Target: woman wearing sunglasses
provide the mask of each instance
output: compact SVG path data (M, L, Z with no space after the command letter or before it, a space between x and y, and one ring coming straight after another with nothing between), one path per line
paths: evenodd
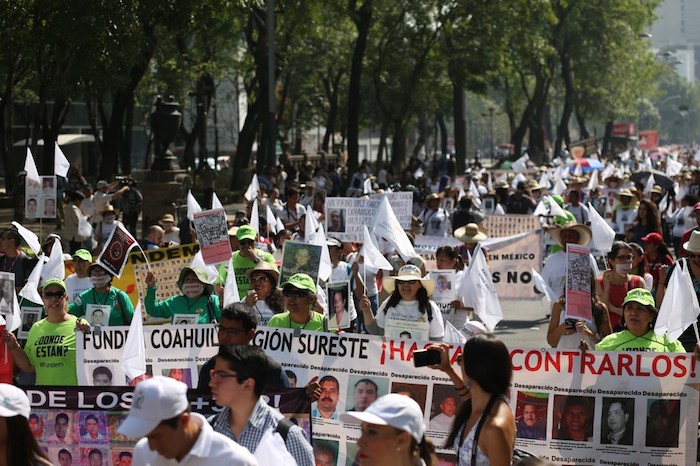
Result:
M316 300L316 287L314 281L308 274L298 273L293 275L286 281L280 285L284 298L285 312L272 316L268 322L269 327L298 329L316 331L328 331L328 322L325 316L313 310Z
M611 326L614 331L621 330L623 312L622 307L623 302L629 290L637 288L645 288L646 285L643 278L637 275L631 274L632 264L632 253L628 244L621 241L617 241L613 243L611 250L607 255L607 262L610 269L606 271L596 279L596 294L602 303L608 308Z
M46 281L42 288L42 299L47 317L35 323L31 328L24 349L22 349L13 333L5 331L3 335L3 339L11 353L15 362L22 371L36 373L36 385L59 385L74 386L78 385L76 366L76 327L83 329L88 328L87 322L67 313L68 311L66 286L62 280L53 278Z
M270 318L274 315L284 311L284 298L282 293L277 287L280 274L277 266L261 260L254 268L246 271L246 276L252 288L245 297L245 303L254 309L258 317L258 326L266 326Z
M405 336L415 340L425 340L442 341L444 334L444 325L441 312L436 304L430 299L435 287L435 282L431 279L422 277L420 269L413 265L404 265L399 271L397 276L385 277L383 281L384 289L391 295L381 305L377 312L376 318L372 313L370 301L366 295L362 298L360 307L364 317L366 326L371 334L380 335L385 335L398 338Z

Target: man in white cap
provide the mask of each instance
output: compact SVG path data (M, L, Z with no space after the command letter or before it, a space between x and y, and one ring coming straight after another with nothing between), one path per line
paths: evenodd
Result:
M183 383L167 377L157 376L140 382L136 387L128 416L119 429L120 434L137 438L142 437L134 449L133 463L143 466L151 466L171 464L173 459L183 466L227 465L244 466L258 465L257 460L248 450L223 435L216 433L202 415L190 412L190 406L187 397L187 386Z

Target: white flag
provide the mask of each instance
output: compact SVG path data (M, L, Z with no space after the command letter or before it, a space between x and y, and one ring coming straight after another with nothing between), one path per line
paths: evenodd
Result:
M550 303L553 304L557 299L554 295L554 293L550 286L546 282L540 274L534 269L531 269L533 276L534 280L534 284L537 290L545 294Z
M414 173L414 177L415 179L419 179L423 177L424 175L424 170L420 167L417 168Z
M566 212L551 196L547 195L544 198L549 208L549 214L555 217L562 217L567 218Z
M524 153L522 156L512 163L511 168L517 173L522 173L526 171L527 169L527 163L530 159L528 154Z
M277 219L272 210L270 206L266 204L266 219L269 230L269 232L274 233L272 234L277 234L279 231L277 227Z
M41 246L38 237L35 233L21 225L18 221L14 221L10 223L17 228L19 234L25 241L38 257L41 251Z
M205 270L207 274L207 277L210 282L214 282L219 276L219 273L217 267L213 265L209 265L205 263L200 249L195 255L190 265L190 268L200 268Z
M370 177L368 177L364 180L363 185L363 194L373 194L374 190L372 186L372 182Z
M549 190L550 188L550 184L548 172L543 172L538 183L543 189Z
M223 306L225 307L231 304L242 301L239 294L232 258L229 261L229 262L223 296Z
M589 215L590 227L592 235L592 240L590 246L591 250L595 250L606 253L612 249L612 245L615 237L615 232L609 224L604 220L590 202L588 203L589 211Z
M677 161L669 155L666 159L666 175L670 176L674 176L681 173L683 167L683 163Z
M583 172L581 164L579 163L580 164L576 164L574 170L574 176L579 177L583 176Z
M649 196L656 182L653 174L650 174L645 185L645 187L643 193L645 197Z
M194 218L194 215L202 211L202 209L200 205L195 198L189 189L187 197L187 217L191 222Z
M599 185L598 180L598 175L596 171L592 171L591 174L589 182L587 186L588 191L591 192L597 189Z
M246 190L244 194L245 199L250 202L255 198L257 198L258 194L260 191L260 187L258 179L257 174L254 174L251 182Z
M364 242L360 254L364 259L364 266L370 268L377 270L381 269L390 271L394 269L391 264L378 249L373 240L366 225L364 227Z
M219 199L215 192L214 191L212 198L212 210L217 209L224 208L223 205Z
M395 247L400 256L406 261L418 255L405 232L398 221L387 197L383 197L373 223L373 231L376 236L384 238Z
M305 236L304 241L308 243L314 243L314 240L320 225L316 218L315 213L309 204L306 208L305 223Z
M55 175L60 176L66 178L70 167L70 164L65 155L59 146L57 142L55 142L54 157L54 169Z
M671 275L668 288L666 290L663 301L660 306L654 329L654 331L658 336L662 336L666 331L671 340L677 340L680 335L691 325L697 320L699 308L697 296L694 290L687 263L681 269L680 262L677 262Z
M252 204L251 212L250 216L251 216L249 224L258 234L261 234L260 230L259 221L259 210L257 198L255 198Z
M20 296L36 304L43 304L42 298L38 291L38 289L44 265L44 259L39 259L27 280L27 282L18 294Z
M31 182L37 185L37 186L41 186L41 179L38 172L35 162L30 149L28 147L25 162L24 169L26 173L26 179Z
M333 266L330 257L330 255L326 241L326 237L323 225L319 224L317 232L309 243L321 246L321 253L318 277L322 280L327 282L331 275Z
M65 277L65 267L63 257L63 252L61 242L56 238L55 238L49 259L43 267L43 270L41 274L41 279L40 283L42 283L49 279L56 278L63 280Z
M555 185L552 191L553 191L554 194L563 195L566 191L567 190L567 186L561 178L557 178Z
M469 266L462 279L462 285L469 281L472 284L466 288L471 288L474 294L471 298L474 310L476 314L488 329L492 332L497 324L503 319L503 315L501 307L485 257L480 245L479 244L471 258ZM460 293L463 297L462 287L460 287Z
M462 345L466 342L467 338L448 320L444 320L444 333L443 342L449 343L453 343L457 344Z
M601 173L601 179L604 180L609 177L613 175L615 171L615 166L611 163L609 163L606 167Z
M19 301L15 295L13 300L12 298L12 315L7 315L6 322L6 327L8 331L13 332L20 328L21 322L21 312L20 308ZM0 305L3 309L7 309L10 306L5 297L3 296L0 300Z
M143 329L143 321L141 300L139 299L134 312L122 353L120 361L120 366L126 375L132 380L146 373L146 358L145 343Z

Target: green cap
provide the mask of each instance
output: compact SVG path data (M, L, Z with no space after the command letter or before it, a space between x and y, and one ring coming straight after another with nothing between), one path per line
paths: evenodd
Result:
M63 289L64 292L67 291L66 286L63 280L56 278L52 278L46 281L45 281L43 285L42 286L42 291L43 291L48 287L54 285L52 286L57 286Z
M92 262L92 255L88 250L84 249L79 249L72 255L73 259L77 258L83 260L83 261Z
M281 284L279 288L285 288L288 284L302 290L307 290L316 293L316 287L313 279L309 275L302 273L298 273L293 275L286 281Z
M257 236L255 229L248 225L242 225L237 229L236 236L239 241L247 239L255 240Z
M564 202L564 200L562 196L557 194L552 194L551 196L554 201L561 207L563 206Z
M643 288L636 288L629 291L624 299L623 306L629 302L633 301L646 306L651 306L655 308L655 303L654 298L651 292Z
M194 273L196 277L201 283L205 285L205 290L209 293L207 294L212 294L213 290L213 286L209 278L206 270L198 267L190 268L191 267L186 267L181 270L177 284L181 291L183 286L185 275L189 272Z

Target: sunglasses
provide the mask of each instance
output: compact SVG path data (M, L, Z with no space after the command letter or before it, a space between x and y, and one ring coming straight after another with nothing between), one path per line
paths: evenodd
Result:
M250 245L254 244L254 240L250 239L241 239L243 240L239 240L239 244L244 245Z
M61 299L65 296L65 292L43 292L43 297L47 299Z
M286 297L302 298L308 296L308 291L295 288L287 288L283 289L283 295Z

